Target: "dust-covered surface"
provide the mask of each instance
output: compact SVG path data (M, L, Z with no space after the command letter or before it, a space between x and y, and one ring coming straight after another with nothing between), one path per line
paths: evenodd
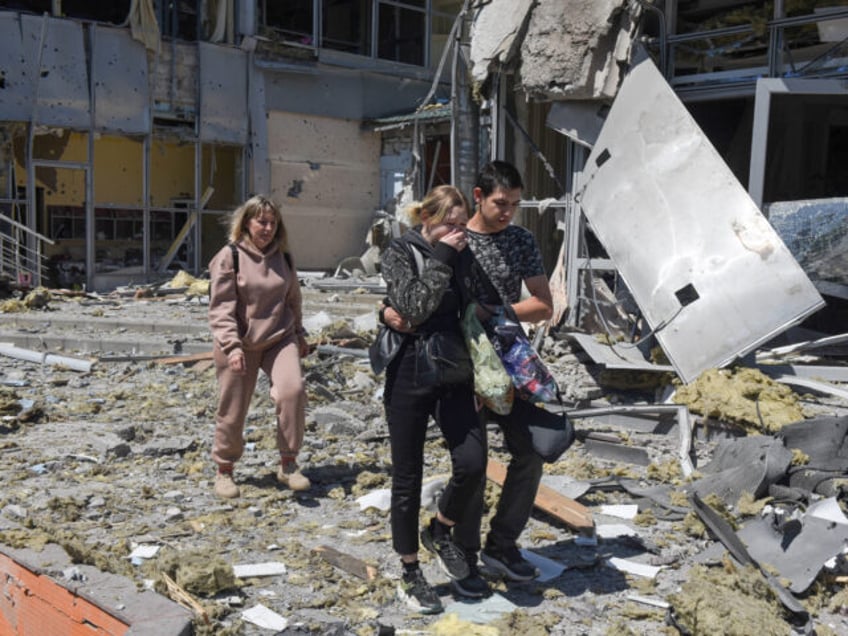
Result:
M145 341L145 351L75 351L72 345L51 353L97 359L90 374L4 356L0 373L0 443L3 489L0 499L0 544L37 549L49 542L59 543L77 563L91 564L167 594L164 573L204 608L195 628L199 634L274 634L243 619L242 613L261 604L309 633L323 633L336 625L353 634L377 634L381 628L440 634L675 634L674 621L694 634L749 633L752 625L769 634L792 633L792 620L759 574L722 556L698 562L714 541L689 508L678 460L679 436L674 426L629 430L603 420L579 420L578 429L648 453L649 466L602 458L578 440L559 462L546 466L545 483L558 490L576 481L608 484L591 490L577 499L592 511L597 526L626 526L630 530L583 546L565 524L537 511L521 538L521 546L566 567L550 580L515 585L493 580L494 589L517 609L473 627L451 613L427 618L413 614L394 597L400 562L391 549L388 513L374 508L359 510L358 497L390 486L388 440L380 401L382 378L373 378L360 345L374 335L366 328L379 296L365 293L322 294L309 289L305 294L305 316L326 318L309 339L320 347L303 362L309 394L305 448L299 459L314 488L298 495L275 485L274 412L262 377L246 424L247 452L235 470L243 497L225 502L212 495L214 467L209 458L216 388L214 369L202 360L186 366L152 359L175 354L175 349L211 350L202 295L173 294L155 298L55 296L42 308L23 306L0 316L0 343L13 335L65 341ZM649 403L661 390L614 390L599 384L567 342L549 337L542 350L569 401L580 405ZM822 574L803 601L819 634L848 633L844 581ZM366 582L328 563L314 549L326 545L377 568L377 578ZM656 508L613 485L629 478L644 486L672 486L671 508ZM788 397L778 390L780 402L790 401L805 414L846 414L846 404L834 398ZM426 447L426 478L449 473L448 456L434 427ZM445 575L422 549L422 566L449 608L454 601ZM235 577L232 565L284 564L283 574ZM700 431L693 446L698 466L709 461L714 438ZM617 558L659 568L654 577L625 573ZM637 517L622 520L602 506L637 503ZM499 432L490 428L491 458L507 462ZM757 514L763 505L750 501L741 509L721 512L734 518ZM495 503L499 487L488 484L487 505ZM750 379L760 390L759 415L766 409L759 377ZM147 554L129 557L138 546L154 546ZM742 403L737 420L753 419ZM705 416L729 415L705 406ZM151 324L175 326L151 331Z

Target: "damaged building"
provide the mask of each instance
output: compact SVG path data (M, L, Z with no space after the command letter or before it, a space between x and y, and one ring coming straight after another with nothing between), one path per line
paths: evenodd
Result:
M0 633L31 618L23 609L48 598L60 619L90 628L116 621L158 633L363 633L426 632L516 634L751 633L848 634L848 520L844 512L848 457L848 334L824 336L810 324L827 308L837 328L845 306L847 2L688 0L311 0L283 2L0 2L3 56L0 93L3 162L1 237L12 261L44 258L45 267L21 274L90 291L36 290L12 306L2 325L4 496L0 504ZM493 579L493 595L475 604L456 598L440 619L411 615L395 593L399 565L390 539L390 465L381 380L367 362L383 281L338 272L375 266L374 244L363 253L365 236L431 185L453 181L469 192L479 165L493 156L518 164L527 184L516 221L536 233L552 281L556 313L551 325L530 332L558 384L577 438L562 458L547 465L521 545L541 575L521 585ZM251 191L268 191L283 204L300 269L338 270L336 277L303 276L304 322L313 351L301 361L309 393L303 466L315 488L302 494L277 487L273 404L264 383L252 406L240 470L244 497L224 506L214 496L208 452L216 393L205 293L172 282L168 269L199 271L225 238L220 219ZM496 426L489 431L487 523L511 453ZM427 439L427 507L450 471L450 459L434 426ZM174 604L137 605L98 574L101 569L170 598ZM168 276L152 294L90 292ZM71 611L81 597L110 611L82 615ZM428 578L440 565L422 554Z
M222 217L252 192L268 193L283 204L296 257L301 268L332 270L342 258L360 252L374 213L399 191L396 175L405 173L409 152L381 158L381 135L362 122L413 111L432 88L434 72L461 3L449 0L427 1L304 0L284 3L238 0L82 2L40 0L0 3L0 60L0 235L2 239L2 270L23 283L108 290L120 285L154 281L179 268L198 274L226 238ZM444 99L449 92L441 82L437 95Z

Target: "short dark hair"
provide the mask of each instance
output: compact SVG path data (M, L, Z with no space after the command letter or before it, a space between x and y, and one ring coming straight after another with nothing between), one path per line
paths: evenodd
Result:
M514 165L505 161L495 160L484 165L477 178L476 187L480 188L484 196L489 196L498 186L507 190L519 189L523 189L524 185L520 173Z

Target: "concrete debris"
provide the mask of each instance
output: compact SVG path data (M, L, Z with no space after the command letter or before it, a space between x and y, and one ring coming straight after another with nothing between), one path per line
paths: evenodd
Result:
M622 78L622 71L630 57L640 12L638 5L627 0L583 0L564 2L556 0L542 0L534 5L526 33L521 42L520 69L521 87L528 95L545 101L561 99L612 99L615 95Z

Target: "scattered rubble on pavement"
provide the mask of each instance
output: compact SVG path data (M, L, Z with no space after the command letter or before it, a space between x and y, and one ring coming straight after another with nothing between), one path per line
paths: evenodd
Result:
M154 294L51 294L43 306L3 314L0 340L41 354L40 361L4 355L0 387L0 434L5 488L0 506L0 544L37 550L58 543L76 563L91 565L153 588L193 611L197 634L349 633L528 634L679 633L749 633L751 623L768 633L802 633L809 621L819 635L847 631L844 551L848 522L842 512L842 485L848 473L848 458L841 453L848 401L828 392L799 392L756 369L739 366L707 373L683 387L666 371L642 371L655 377L632 388L612 388L599 379L632 372L602 368L567 334L548 334L540 347L574 411L579 439L558 463L547 465L536 511L520 542L528 555L551 568L540 580L518 585L494 581L495 596L482 603L455 602L435 562L422 550L425 571L447 602L444 617L415 616L396 600L397 557L391 549L387 510L380 505L360 506L359 499L390 487L388 445L380 399L383 381L371 374L364 349L374 334L379 285L339 290L341 279L327 280L329 292L313 281L304 286L306 320L314 350L303 362L309 394L303 467L315 486L307 493L292 493L274 484L273 408L262 377L246 424L247 453L236 469L243 497L225 503L212 495L214 468L208 458L216 393L204 294L188 295L188 284ZM428 439L426 473L435 486L450 468L436 429ZM497 466L509 460L496 429L492 428L488 507L497 499ZM798 419L828 427L831 453L814 467L818 435L792 431ZM841 369L846 351L837 344L806 357L807 368ZM778 546L747 546L748 562L739 562L732 546L771 533ZM708 506L730 530L717 536L695 502ZM45 361L49 354L89 362L86 372ZM811 537L818 551L789 551L795 537ZM814 501L830 503L824 522L810 511ZM768 350L783 363L799 363L797 350L787 354ZM827 383L837 390L846 376Z

